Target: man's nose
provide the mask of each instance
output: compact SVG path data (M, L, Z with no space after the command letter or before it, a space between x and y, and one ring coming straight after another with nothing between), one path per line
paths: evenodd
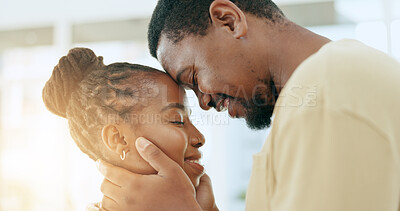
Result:
M202 93L198 88L197 86L194 90L195 93L198 99L200 107L204 110L208 110L212 107L209 106L209 102L210 103L212 99L211 95Z

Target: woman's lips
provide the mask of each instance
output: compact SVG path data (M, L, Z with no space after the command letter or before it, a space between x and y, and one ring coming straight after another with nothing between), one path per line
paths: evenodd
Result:
M193 167L191 168L197 172L195 173L198 173L200 175L204 173L204 167L200 164L199 160L185 160L185 163L189 165L187 166Z

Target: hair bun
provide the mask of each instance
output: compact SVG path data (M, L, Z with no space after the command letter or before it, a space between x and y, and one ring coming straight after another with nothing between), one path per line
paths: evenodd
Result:
M94 52L90 49L86 48L72 48L66 56L64 56L60 59L58 64L54 68L52 74L50 78L47 82L43 90L42 94L43 100L48 110L55 114L65 118L66 116L66 110L70 100L72 94L78 87L80 82L91 72L96 69L102 68L104 66L102 57L97 57Z

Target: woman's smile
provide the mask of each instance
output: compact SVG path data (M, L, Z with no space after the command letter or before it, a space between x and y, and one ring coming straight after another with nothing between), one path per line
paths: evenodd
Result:
M186 173L186 169L190 170L191 172L199 175L200 176L204 174L204 166L200 163L200 159L197 159L195 160L191 158L189 159L185 159L184 164L184 169ZM188 171L187 173L189 173Z

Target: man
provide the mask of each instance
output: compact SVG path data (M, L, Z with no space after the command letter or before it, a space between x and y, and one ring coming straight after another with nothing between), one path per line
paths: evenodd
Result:
M160 0L154 12L149 28L149 44L150 52L177 83L195 91L201 107L206 110L213 107L219 111L227 109L231 117L245 118L249 128L260 129L270 126L270 118L274 112L274 119L270 134L261 152L254 156L253 168L246 198L246 210L400 210L400 87L400 64L385 54L352 40L331 41L289 21L274 3L268 0L201 0ZM215 204L210 181L207 175L203 176L200 187L196 190L181 182L184 175L178 166L150 142L144 139L138 139L137 147L142 156L158 171L158 175L136 175L100 161L99 168L106 178L102 186L104 210L218 210Z

